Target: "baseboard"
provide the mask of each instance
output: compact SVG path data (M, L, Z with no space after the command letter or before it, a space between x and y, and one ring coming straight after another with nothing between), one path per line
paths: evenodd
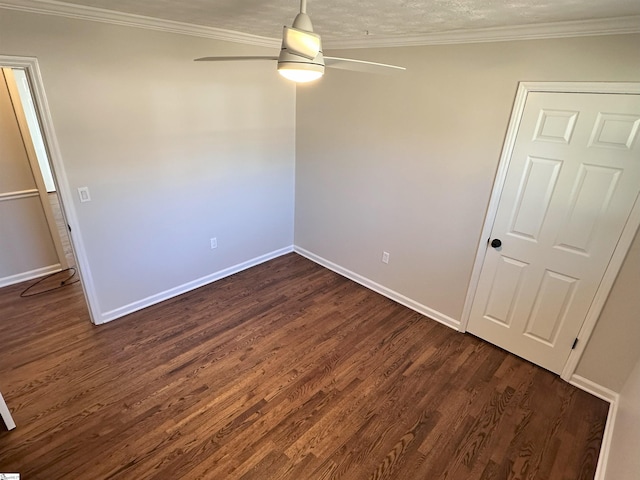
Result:
M610 403L610 406L607 418L604 432L594 480L605 480L605 474L611 446L618 408L619 399L619 395L613 391L581 376L574 374L569 381L569 383L589 393Z
M597 397L610 403L618 400L619 395L613 391L579 375L573 374L569 381L570 384Z
M293 246L289 246L249 260L181 285L118 308L100 314L100 319L96 324L103 324L124 316L135 312L185 293L247 269L291 252L293 251Z
M0 288L8 286L30 280L34 279L61 271L61 266L58 262L58 264L51 265L18 274L0 278Z
M396 302L428 317L442 324L455 330L459 330L460 325L460 321L454 319L409 298L395 291L381 285L365 277L336 264L305 249L298 246L294 246L294 251L314 262L325 267Z

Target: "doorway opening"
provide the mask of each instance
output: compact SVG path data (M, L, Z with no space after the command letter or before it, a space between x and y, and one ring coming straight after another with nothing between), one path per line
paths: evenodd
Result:
M46 99L38 64L36 58L5 56L0 56L6 100L3 106L8 120L13 122L14 152L23 158L6 168L6 178L12 177L11 194L6 196L4 221L19 226L7 242L16 256L28 260L22 265L12 260L5 263L13 263L1 277L6 277L3 286L19 284L27 286L42 279L43 285L31 291L54 290L50 286L63 287L79 281L90 321L95 324L96 312L92 307L93 289L91 284L81 239L73 233L78 232L73 206ZM47 277L54 273L51 282ZM12 257L11 252L5 252L7 256Z
M44 140L40 123L34 103L33 97L25 69L19 68L12 68L16 88L18 92L24 118L28 126L29 134L37 160L37 164L45 187L47 199L49 203L56 227L51 229L52 236L57 234L59 238L55 240L60 242L62 249L60 261L61 268L75 268L76 263L60 198Z

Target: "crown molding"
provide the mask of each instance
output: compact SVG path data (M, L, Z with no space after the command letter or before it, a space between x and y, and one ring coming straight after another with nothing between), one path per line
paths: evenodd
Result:
M323 39L324 48L333 49L394 47L490 42L587 36L640 33L640 15L580 21L575 21L451 31L414 35L382 36L368 36L363 38ZM279 48L281 40L212 27L202 26L97 8L72 4L54 0L0 0L0 8L32 13L52 15L100 22L194 36L264 47Z
M14 10L31 13L53 15L76 19L89 20L118 25L127 26L207 38L238 43L267 47L280 47L280 40L276 39L211 27L202 26L179 22L91 7L71 4L54 0L0 0L0 8Z
M363 38L327 40L323 41L324 47L332 49L365 48L415 46L492 42L537 39L544 39L589 36L640 33L640 15L590 20L561 22L527 25L520 25L467 30L448 31L428 34L397 36L371 36Z

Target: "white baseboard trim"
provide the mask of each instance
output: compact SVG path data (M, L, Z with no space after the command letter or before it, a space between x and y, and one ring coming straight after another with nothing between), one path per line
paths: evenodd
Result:
M103 324L132 313L198 288L265 262L294 251L293 246L289 246L284 248L268 253L214 273L189 282L118 308L100 314L100 319L96 324Z
M51 265L37 269L1 278L0 279L0 288L11 285L34 279L61 271L61 266L58 262L58 264Z
M569 382L570 384L597 397L610 403L618 400L619 395L615 392L588 379L576 374L571 376Z
M609 456L618 409L619 395L613 391L581 376L574 374L569 381L569 383L589 393L610 403L610 406L607 418L604 432L594 480L605 480L606 469Z
M381 285L367 278L340 266L328 260L298 246L294 246L294 251L310 260L331 270L349 279L394 301L428 317L442 324L455 330L459 330L460 325L460 321L450 317L415 301L395 291Z

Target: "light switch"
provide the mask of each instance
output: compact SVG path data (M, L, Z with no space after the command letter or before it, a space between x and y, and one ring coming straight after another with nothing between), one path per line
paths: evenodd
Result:
M87 202L91 201L91 200L88 187L79 187L78 190L79 195L81 203L82 202Z

